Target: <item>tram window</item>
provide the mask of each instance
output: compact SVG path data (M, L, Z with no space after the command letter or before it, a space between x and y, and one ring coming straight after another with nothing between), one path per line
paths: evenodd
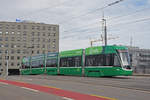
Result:
M113 66L114 59L114 55L112 54L108 54L106 55L105 56L105 66Z
M47 59L46 66L47 67L57 67L57 59Z
M79 56L75 56L77 57L71 57L61 58L60 61L60 67L80 67L81 65L81 58L83 57Z
M114 55L112 54L101 54L97 55L92 55L86 56L85 61L85 66L113 66L114 58L113 59Z
M27 62L23 64L22 66L23 70L25 68L30 68L30 66L29 62Z
M36 61L32 61L31 64L32 68L35 68L39 66L39 63Z
M104 55L102 54L98 55L92 55L86 56L85 61L86 59L85 63L85 66L103 66L104 64Z
M117 67L121 67L121 65L119 59L117 55L114 55L114 66Z
M45 61L41 60L39 62L39 67L44 67L44 62Z
M32 68L39 68L43 66L43 61L42 60L38 60L36 61L32 61L31 64Z

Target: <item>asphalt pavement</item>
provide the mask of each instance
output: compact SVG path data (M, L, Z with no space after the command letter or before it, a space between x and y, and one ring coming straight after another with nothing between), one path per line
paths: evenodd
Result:
M92 95L106 97L111 98L115 98L119 100L150 100L147 98L150 98L150 77L136 77L138 76L113 77L98 78L90 77L82 77L64 76L56 76L38 75L33 75L31 76L10 76L9 75L8 80L12 80L22 82L31 83L33 84L44 85L59 88L65 90L67 90L80 93ZM46 94L42 93L44 95L48 95L46 96L39 96L45 98L52 98L48 100L60 100L63 98L59 97L55 96L51 94L51 95ZM33 96L31 100L38 100ZM19 92L20 89L18 91L20 96L22 92ZM30 91L26 93L29 93L29 95L31 91ZM1 98L1 94L0 92L0 96ZM5 92L7 93L6 89ZM36 94L38 95L42 94L40 93L41 94ZM57 98L55 99L54 99L55 97ZM2 90L1 88L0 91ZM5 100L4 98L3 100ZM28 100L30 100L29 98ZM8 89L9 91L9 88Z

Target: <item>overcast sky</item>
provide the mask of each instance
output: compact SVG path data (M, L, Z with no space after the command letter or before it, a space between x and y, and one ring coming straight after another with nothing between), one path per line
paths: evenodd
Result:
M122 45L130 45L131 38L131 36L133 40L132 44L133 46L137 46L141 48L149 48L150 50L150 0L125 0L119 3L106 8L102 10L100 8L104 7L113 2L118 1L116 0L0 0L0 21L15 21L16 18L19 18L23 20L28 20L38 22L43 22L49 24L59 24L60 26L60 50L76 49L89 47L90 45L90 40L99 39L101 34L102 34L101 27L102 11L104 11L104 14L107 21L108 35L109 38L117 38L112 40L108 40L108 44L111 45L115 44ZM95 45L93 46L102 45L102 42L98 42L93 44Z

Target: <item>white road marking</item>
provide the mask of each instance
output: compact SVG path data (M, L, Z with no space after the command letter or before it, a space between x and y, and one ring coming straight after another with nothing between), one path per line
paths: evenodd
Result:
M23 87L21 87L21 88L29 90L36 92L40 92L39 91L34 89Z
M65 97L61 97L65 100L75 100L70 98Z
M0 82L0 84L8 85L8 83L6 83Z

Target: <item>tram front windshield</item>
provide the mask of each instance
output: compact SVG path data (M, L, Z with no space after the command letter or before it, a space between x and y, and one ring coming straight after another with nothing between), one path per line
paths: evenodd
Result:
M130 65L130 61L128 51L126 50L118 50L119 54L123 67L123 68L130 69L131 69Z

